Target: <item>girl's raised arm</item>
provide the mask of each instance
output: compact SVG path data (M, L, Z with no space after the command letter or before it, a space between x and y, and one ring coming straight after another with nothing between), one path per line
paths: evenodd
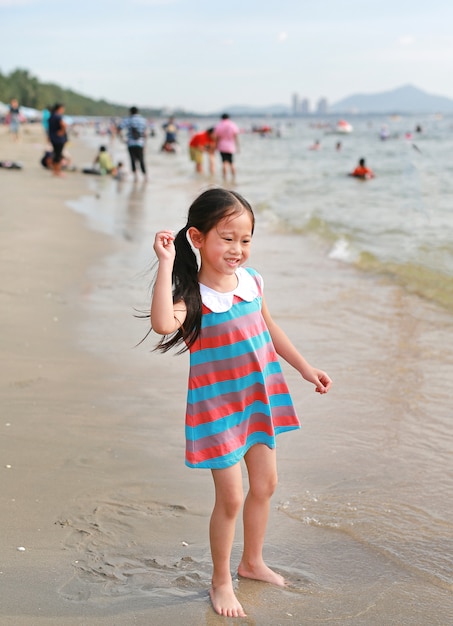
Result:
M173 304L172 279L173 266L175 257L174 236L173 231L160 231L155 236L154 247L159 263L153 294L151 306L151 326L156 333L163 335L170 335L177 331L184 322L186 315L186 308L184 302L181 302Z
M304 379L314 384L317 392L323 394L327 392L331 386L332 382L328 375L323 371L311 366L299 352L285 333L272 318L263 297L262 313L270 334L277 353L301 374Z

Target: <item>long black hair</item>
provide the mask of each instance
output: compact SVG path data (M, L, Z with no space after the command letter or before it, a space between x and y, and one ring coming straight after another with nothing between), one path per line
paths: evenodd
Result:
M245 211L249 212L252 222L252 235L255 223L254 215L251 205L237 192L219 188L212 188L202 193L190 206L186 225L177 234L174 241L176 253L172 274L173 292L173 303L184 301L187 313L183 324L174 334L162 337L155 349L166 352L175 346L184 344L178 353L182 353L192 346L200 334L202 314L202 304L198 278L198 265L197 258L188 239L188 229L194 227L204 235L216 227L220 221L231 216L240 214Z

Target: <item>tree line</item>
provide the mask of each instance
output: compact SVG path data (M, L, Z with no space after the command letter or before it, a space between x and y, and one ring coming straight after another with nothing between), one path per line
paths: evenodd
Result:
M20 105L41 110L47 107L51 107L58 102L65 104L66 113L70 115L103 116L123 116L127 114L129 105L112 104L104 100L95 100L69 89L65 89L53 83L42 83L25 69L16 69L7 75L0 73L0 102L9 103L14 97L18 100ZM146 109L141 108L141 112L147 116L160 115L160 110Z

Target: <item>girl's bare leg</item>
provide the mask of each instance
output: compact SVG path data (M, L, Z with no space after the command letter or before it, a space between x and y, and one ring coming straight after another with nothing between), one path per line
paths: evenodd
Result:
M213 607L218 614L229 617L244 617L245 613L234 592L230 566L231 552L234 539L236 520L243 502L242 475L240 464L238 463L232 467L212 471L215 487L215 503L210 522L210 539L213 568L212 584L210 594Z
M275 490L277 483L276 452L263 444L256 444L246 453L245 458L249 476L249 491L245 500L243 516L244 522L244 548L242 558L238 570L239 575L244 577L262 581L281 586L285 584L284 578L272 570L265 564L262 554L267 523L269 514L271 497Z

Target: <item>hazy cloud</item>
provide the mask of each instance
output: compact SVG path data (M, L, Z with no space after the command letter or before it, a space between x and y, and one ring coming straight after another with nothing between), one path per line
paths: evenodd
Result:
M0 8L3 7L8 7L23 6L32 4L36 4L39 0L0 0Z
M406 36L401 36L398 41L398 44L401 46L409 46L415 43L415 39L413 36L409 35L404 35Z
M176 4L178 0L133 0L133 3L136 4L144 6L152 6L169 5Z

